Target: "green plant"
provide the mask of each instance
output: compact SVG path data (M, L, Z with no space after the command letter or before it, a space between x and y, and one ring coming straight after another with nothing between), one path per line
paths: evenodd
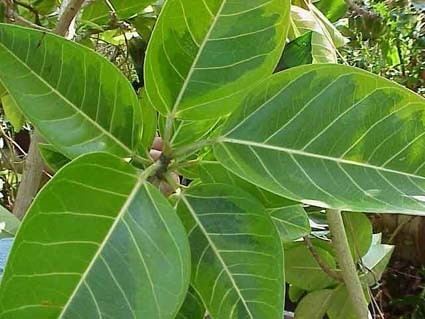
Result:
M295 295L308 294L301 302L308 305L310 300L325 300L321 314L338 319L341 301L354 300L348 313L353 317L366 318L368 297L362 290L374 283L376 274L386 262L391 250L369 235L368 223L353 211L424 215L425 166L423 118L425 107L424 99L389 81L356 68L337 65L307 65L272 74L281 57L290 24L290 7L287 1L167 0L149 42L144 65L145 89L137 96L127 78L111 63L88 48L43 31L4 24L0 25L0 82L21 111L47 141L41 150L50 167L59 170L37 196L18 231L0 287L0 318L203 318L206 311L211 318L282 318L285 272ZM332 242L312 240L308 247L292 241L305 236L308 244L310 230L305 206L327 210ZM158 129L165 145L159 161L150 159L149 150ZM176 184L171 175L175 171L194 180L188 187ZM308 249L317 252L309 261L316 273L297 266L309 253ZM162 181L170 184L175 192L167 198L156 188ZM311 276L304 287L293 271ZM360 259L365 267L358 276L355 265ZM355 231L365 230L366 237L356 238ZM319 268L318 259L325 260Z

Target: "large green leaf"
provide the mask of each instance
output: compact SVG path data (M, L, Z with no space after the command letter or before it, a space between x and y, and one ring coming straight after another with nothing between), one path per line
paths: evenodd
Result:
M68 157L73 158L86 152L105 151L127 157L140 142L140 107L136 94L127 79L108 61L87 48L52 34L15 26L0 24L0 82L14 99L24 114L39 130L46 139Z
M155 27L149 46L145 65L146 89L153 105L164 115L170 114L175 117L187 119L202 119L215 118L229 113L240 103L244 89L272 73L280 57L289 25L289 0L168 0L165 4Z
M189 189L181 198L178 208L179 213L184 223L189 236L192 254L192 284L201 297L211 317L215 319L253 318L282 319L284 286L282 248L279 237L270 218L265 211L264 207L248 194L236 188L222 184L203 184Z
M146 7L155 2L155 0L108 0L113 8L116 15L118 19L126 19L134 15L143 11ZM100 24L104 24L111 20L111 12L112 8L107 5L105 0L95 0L88 5L84 10L82 16L82 20L87 20L93 23Z
M0 288L0 318L42 319L51 318L174 318L185 296L189 281L190 252L185 231L175 212L166 199L152 186L145 181L147 176L139 175L135 168L117 157L104 153L94 153L80 157L60 170L35 199L16 237Z
M389 81L356 68L338 65L311 65L294 68L275 75L260 85L246 99L243 108L232 116L223 131L223 136L215 148L215 156L225 167L241 177L272 192L291 199L316 206L351 211L406 213L425 215L425 128L423 120L425 108L425 100L406 89Z

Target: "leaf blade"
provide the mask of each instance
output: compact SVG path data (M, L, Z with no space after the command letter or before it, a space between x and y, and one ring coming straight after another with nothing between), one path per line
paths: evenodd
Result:
M135 93L127 79L110 63L89 49L52 34L16 26L1 24L0 29L0 55L3 62L0 66L0 81L17 103L23 113L39 130L43 136L69 158L74 158L87 152L106 151L122 156L129 156L140 140L140 107Z
M288 27L289 2L280 0L254 0L242 2L231 0L168 0L163 8L149 44L145 66L146 82L146 90L154 106L164 115L170 114L178 118L195 120L217 118L228 113L241 100L240 93L248 86L271 73L279 59Z
M102 153L93 153L81 157L61 169L38 196L30 210L15 240L0 290L1 312L4 318L22 317L41 318L51 317L74 318L82 314L96 318L100 313L114 317L155 317L174 318L184 298L189 280L189 250L184 230L172 208L159 192L145 182L130 165L114 156ZM27 262L28 255L32 257L31 263ZM29 287L33 287L34 294L30 293ZM142 291L144 298L137 297Z
M181 198L178 210L181 217L189 234L189 239L192 249L192 266L193 270L191 283L198 292L211 316L218 319L238 318L242 316L250 318L282 318L283 282L282 248L279 237L271 221L260 204L245 193L235 188L220 184L205 184L193 188Z
M297 67L276 75L260 86L247 98L245 108L231 117L224 131L221 143L215 146L216 157L225 167L239 176L272 192L306 204L349 211L382 212L392 212L424 214L425 207L421 201L425 186L423 156L419 146L424 143L421 118L425 103L422 98L391 82L355 68L335 65ZM256 125L255 133L246 134ZM306 130L305 123L315 123ZM310 89L299 95L306 86ZM268 123L267 127L255 123Z

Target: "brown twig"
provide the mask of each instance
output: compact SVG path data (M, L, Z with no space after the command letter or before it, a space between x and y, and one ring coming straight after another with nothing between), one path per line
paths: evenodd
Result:
M22 177L21 183L19 187L14 207L12 212L19 218L23 218L29 207L34 197L38 192L44 169L44 164L38 148L39 143L43 142L42 138L36 130L32 136L31 142ZM62 36L66 35L72 22L78 13L85 0L70 0L59 19L58 23L55 29L55 33Z
M339 273L338 273L329 267L322 259L308 236L304 236L306 237L303 237L305 243L310 252L320 267L328 276L340 282L342 282L342 278Z
M25 8L34 14L35 20L35 24L40 25L41 25L40 18L40 14L36 8L35 8L31 5L27 3L22 2L17 0L12 1L17 5Z

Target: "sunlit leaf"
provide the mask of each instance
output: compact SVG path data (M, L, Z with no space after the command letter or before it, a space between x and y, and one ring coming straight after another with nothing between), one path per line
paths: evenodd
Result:
M25 123L25 118L14 100L10 95L7 94L1 97L1 103L0 103L3 109L5 116L5 117L10 123L12 125L15 132L19 132L22 128Z
M190 252L185 231L174 210L158 190L146 182L146 176L138 174L137 170L121 159L105 153L94 153L80 157L60 170L38 195L26 216L14 243L0 288L0 312L2 318L98 318L175 318L185 296L189 281Z
M128 157L139 143L141 122L140 107L136 94L127 79L110 63L104 58L83 46L76 44L54 35L21 27L2 24L0 28L0 81L8 91L24 114L38 129L48 142L70 158L89 152L104 151Z
M338 65L310 65L290 69L275 75L263 83L247 97L241 110L233 115L223 129L223 136L215 148L215 156L226 168L241 177L272 192L303 203L326 208L330 207L347 211L402 213L425 215L425 128L423 120L425 100L412 92L380 77L355 68Z
M335 27L325 18L321 12L311 5L309 10L304 9L297 6L291 6L292 29L290 33L290 38L294 39L308 32L312 32L312 51L313 63L337 63L337 48L347 43L347 41Z
M270 218L262 205L248 194L234 187L221 184L203 184L190 189L181 197L178 210L188 232L192 255L192 276L191 283L201 297L211 317L215 319L256 318L281 319L283 315L283 298L284 292L283 261L282 248L278 234Z
M168 0L163 7L150 41L145 65L146 89L153 105L164 115L170 114L174 117L186 119L204 119L217 118L228 113L238 106L246 88L272 73L280 57L289 25L289 0Z

